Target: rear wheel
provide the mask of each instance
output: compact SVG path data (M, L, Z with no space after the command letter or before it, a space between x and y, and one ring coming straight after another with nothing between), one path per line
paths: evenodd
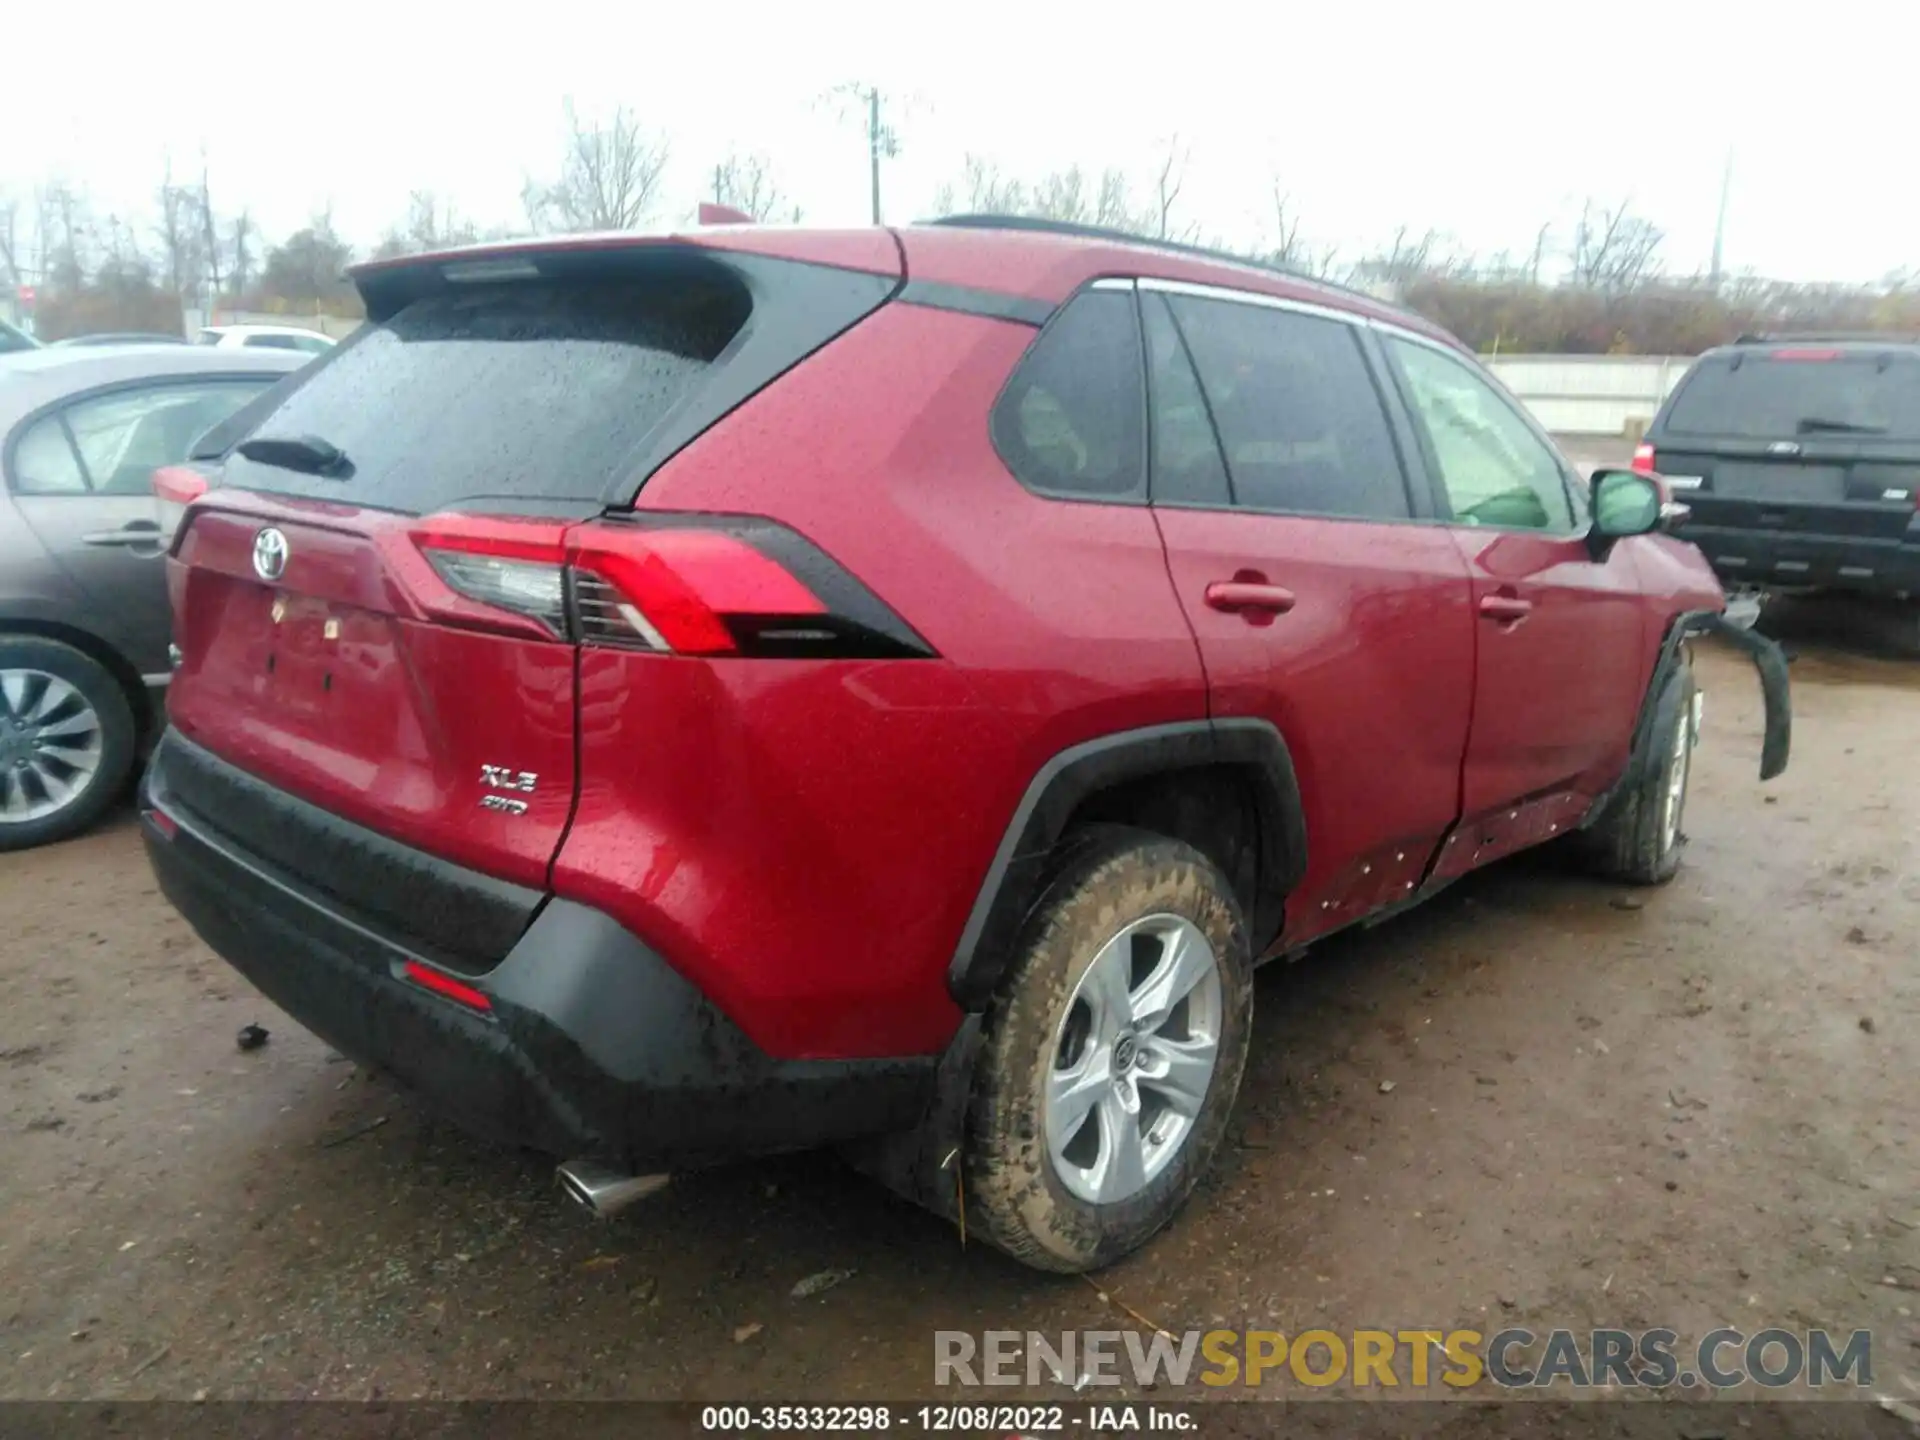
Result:
M124 785L135 758L136 730L128 700L111 674L85 653L63 643L35 636L0 636L0 851L22 849L73 835L95 821Z
M1244 924L1229 885L1213 863L1184 843L1121 827L1096 827L1076 836L1027 927L1022 949L987 1014L967 1133L965 1187L967 1221L1013 1257L1040 1268L1074 1273L1107 1264L1139 1246L1176 1213L1214 1156L1239 1087L1252 1017L1251 969Z

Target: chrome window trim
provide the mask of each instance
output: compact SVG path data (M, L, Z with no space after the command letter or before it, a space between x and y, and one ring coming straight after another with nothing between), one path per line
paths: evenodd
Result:
M1447 342L1395 321L1334 306L1229 287L1151 277L1141 277L1135 282L1140 290L1233 302L1324 318L1410 340L1456 359L1463 359L1464 352ZM1107 281L1097 281L1095 286L1106 285Z
M1172 295L1219 300L1302 314L1339 321L1351 325L1359 324L1370 318L1333 307L1255 292L1205 284L1141 276L1137 282L1139 289Z

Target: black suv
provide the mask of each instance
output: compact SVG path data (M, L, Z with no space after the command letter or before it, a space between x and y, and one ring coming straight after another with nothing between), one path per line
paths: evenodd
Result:
M1658 472L1693 514L1682 533L1701 548L1725 584L1770 589L1813 587L1903 598L1920 592L1920 342L1893 337L1748 336L1702 355L1659 411L1633 463L1642 472Z

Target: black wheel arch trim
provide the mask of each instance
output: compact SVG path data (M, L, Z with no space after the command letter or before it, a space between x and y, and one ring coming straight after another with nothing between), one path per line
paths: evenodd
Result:
M1290 751L1276 727L1260 718L1233 718L1172 723L1108 734L1075 745L1052 757L1031 780L1013 814L976 897L948 971L948 991L968 1012L981 1009L1002 976L1017 935L1045 880L1048 859L1077 807L1088 797L1122 783L1178 771L1226 764L1247 766L1258 771L1255 799L1260 821L1260 865L1254 912L1247 917L1256 956L1280 933L1285 898L1306 871L1308 841L1299 786Z
M1682 611L1671 619L1647 686L1635 727L1628 762L1620 778L1593 804L1581 826L1588 829L1605 816L1620 796L1642 783L1661 759L1655 740L1668 691L1679 670L1683 648L1688 639L1715 634L1746 655L1754 665L1761 685L1765 714L1759 777L1763 782L1775 778L1787 768L1791 745L1791 689L1786 657L1780 646L1768 637L1734 624L1719 610Z

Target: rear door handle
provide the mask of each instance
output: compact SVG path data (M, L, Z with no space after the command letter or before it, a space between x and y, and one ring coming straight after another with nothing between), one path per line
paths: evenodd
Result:
M1205 589L1205 600L1210 607L1227 613L1246 613L1285 614L1297 603L1294 593L1280 586L1264 583L1240 581L1211 582Z
M164 541L157 523L149 521L133 521L121 529L88 533L82 536L83 543L91 546L132 548L147 547L159 548Z
M1490 594L1480 597L1479 612L1483 617L1504 623L1517 623L1527 618L1534 608L1532 601L1515 595Z

